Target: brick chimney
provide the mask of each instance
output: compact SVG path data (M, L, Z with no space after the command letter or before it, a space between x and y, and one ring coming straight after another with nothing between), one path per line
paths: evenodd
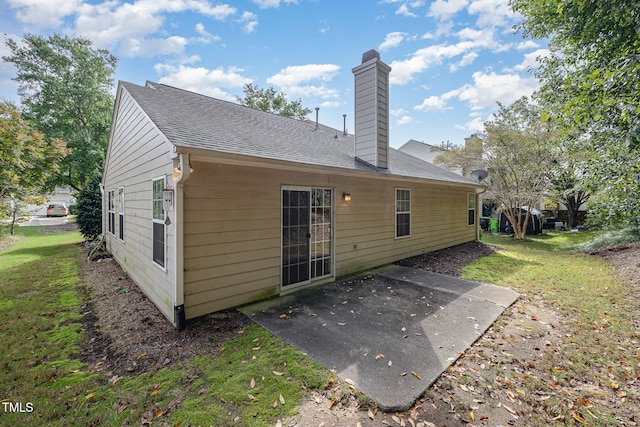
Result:
M389 106L388 102L389 86L389 75L391 68L381 60L378 52L372 49L362 55L362 64L352 69L355 79L355 156L359 159L379 168L388 168L389 134Z

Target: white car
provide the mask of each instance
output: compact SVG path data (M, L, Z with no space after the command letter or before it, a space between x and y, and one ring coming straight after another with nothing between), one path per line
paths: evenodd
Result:
M47 209L47 213L46 215L47 217L58 216L65 216L65 218L68 214L68 209L65 204L59 204L55 203L57 204L49 204Z

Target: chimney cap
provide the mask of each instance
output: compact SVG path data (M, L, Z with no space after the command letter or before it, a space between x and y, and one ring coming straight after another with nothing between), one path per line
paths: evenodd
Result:
M372 49L368 51L362 54L362 64L374 59L380 60L380 54L374 49Z

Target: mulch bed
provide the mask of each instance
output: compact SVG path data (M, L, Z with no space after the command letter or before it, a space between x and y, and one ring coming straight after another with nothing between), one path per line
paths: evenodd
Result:
M495 248L489 245L479 242L469 242L463 244L416 256L398 261L396 264L401 266L414 268L451 276L459 277L463 267L481 258L495 253Z

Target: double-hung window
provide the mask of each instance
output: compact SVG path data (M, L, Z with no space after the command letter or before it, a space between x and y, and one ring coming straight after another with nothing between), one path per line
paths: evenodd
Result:
M410 236L410 226L411 222L410 218L411 210L411 189L396 189L396 196L395 200L396 212L396 238Z
M124 187L119 187L118 190L118 225L119 239L124 242Z
M475 225L476 209L476 195L473 193L468 193L468 226L472 226Z
M152 251L153 255L153 262L162 267L165 267L165 216L163 192L165 185L165 177L154 178L152 182L153 194L152 202L153 212L152 227L153 243L153 247Z
M108 232L115 235L115 190L108 190Z

